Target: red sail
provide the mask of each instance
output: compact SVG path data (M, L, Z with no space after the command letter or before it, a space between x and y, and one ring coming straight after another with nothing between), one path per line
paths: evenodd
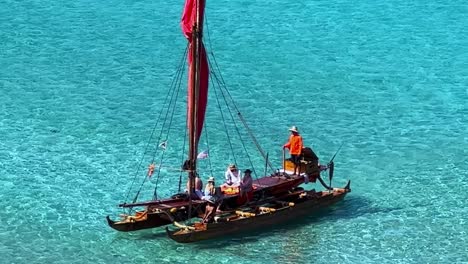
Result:
M192 107L197 107L196 126L197 128L195 140L195 144L197 145L203 126L206 108L207 104L208 88L209 72L205 48L202 42L200 41L201 44L198 51L200 62L199 84L198 101L196 106L191 105L191 99L188 100L188 115L187 120L191 120ZM188 40L190 44L188 58L189 67L188 94L188 98L192 98L193 83L192 80L192 73L195 69L195 62L192 62L192 55L194 43L192 43L192 29L197 20L196 14L197 6L197 0L186 0L182 17L181 25L183 33ZM205 0L198 0L199 10L199 24L200 38L202 34L205 3ZM188 122L189 132L191 132L190 122Z

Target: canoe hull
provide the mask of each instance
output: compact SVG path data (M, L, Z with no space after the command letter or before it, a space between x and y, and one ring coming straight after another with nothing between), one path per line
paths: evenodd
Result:
M187 202L183 201L172 202L168 201L162 204L158 206L149 206L143 211L138 211L133 215L123 215L121 221L113 221L108 215L106 218L109 226L117 231L128 232L158 227L170 224L175 221L184 221L188 219L189 212L188 211ZM193 201L191 214L194 218L204 211L206 201Z
M116 221L112 220L109 216L106 216L107 222L110 227L118 231L125 232L135 231L145 229L153 228L158 227L172 223L167 217L160 213L153 213L148 215L146 219L138 221L127 220L121 221Z
M166 232L170 238L180 243L187 243L205 240L212 239L254 230L261 230L273 226L300 218L314 213L322 209L330 206L342 200L350 190L348 185L346 189L335 189L331 192L320 192L322 196L315 198L311 198L305 201L298 203L293 206L271 213L261 214L256 216L233 221L206 224L204 228L184 228L173 231L166 227Z
M189 203L188 199L175 198L173 199L167 199L163 200L146 202L137 204L134 206L144 206L149 213L148 213L146 218L134 219L130 218L119 221L113 221L108 215L106 218L109 226L117 231L128 232L151 228L155 228L170 224L174 221L171 220L182 221L187 220L187 216L188 214L184 208L188 207ZM288 178L276 176L269 176L255 180L254 183L257 187L254 192L254 195L261 196L276 196L287 192L305 182L303 177ZM227 195L224 200L227 206L236 207L236 203L238 195ZM192 201L202 210L206 202L197 200L199 201ZM179 212L175 215L169 211L173 208ZM199 212L195 209L193 212L192 217L197 216ZM125 204L121 207L130 207L129 205ZM150 212L156 210L156 212Z

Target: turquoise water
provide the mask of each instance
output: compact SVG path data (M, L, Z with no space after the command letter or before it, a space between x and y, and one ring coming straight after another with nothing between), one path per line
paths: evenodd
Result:
M126 194L164 98L185 48L185 42L178 25L183 3L140 1L108 1L104 3L82 0L64 3L45 1L7 1L0 2L0 187L0 263L7 263L233 263L321 263L327 261L338 263L468 263L468 207L467 200L468 154L468 31L466 24L468 5L465 1L336 1L272 1L268 2L226 1L208 2L207 13L211 44L227 85L252 129L276 165L280 163L281 147L288 135L287 128L293 124L299 127L307 145L312 146L323 160L328 160L344 141L344 145L336 160L335 185L341 185L351 178L353 192L331 211L261 233L189 245L178 244L166 238L161 229L125 234L109 229L103 217L120 213L116 207ZM162 194L174 193L174 187L169 180L161 183ZM214 164L224 167L226 161L212 154ZM213 127L221 121L210 119Z

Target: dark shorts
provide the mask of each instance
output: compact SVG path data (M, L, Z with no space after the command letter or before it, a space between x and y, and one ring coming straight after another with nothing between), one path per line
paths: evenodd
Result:
M299 164L300 160L300 155L291 155L291 156L290 160L295 164Z

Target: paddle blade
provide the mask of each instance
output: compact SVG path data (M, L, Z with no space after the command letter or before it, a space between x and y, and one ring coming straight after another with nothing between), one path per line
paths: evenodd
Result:
M333 161L328 164L329 170L329 180L331 184L331 182L333 177L334 171L334 163Z

